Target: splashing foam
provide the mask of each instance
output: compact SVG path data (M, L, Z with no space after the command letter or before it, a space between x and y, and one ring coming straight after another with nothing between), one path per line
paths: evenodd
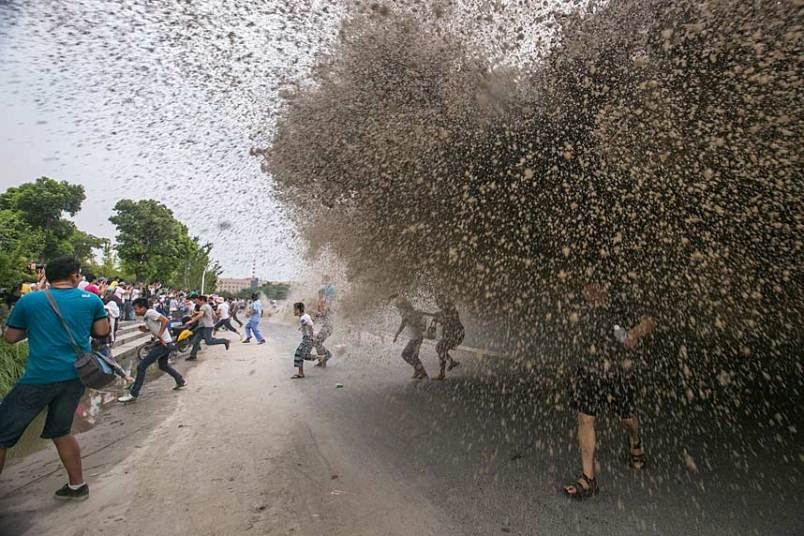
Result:
M404 9L380 2L352 12L344 21L339 40L312 70L310 83L288 94L271 147L258 152L314 252L326 244L345 264L356 291L376 295L401 289L437 288L450 294L472 315L496 327L517 357L562 363L574 349L565 306L587 281L605 282L628 304L651 310L660 321L661 333L655 340L655 373L676 378L685 369L684 382L717 381L724 369L740 369L748 378L786 377L794 397L801 387L801 369L792 358L802 346L802 251L804 190L801 173L802 55L802 2L622 0L565 16L544 58L501 64L462 29L451 12ZM534 30L535 49L542 37Z

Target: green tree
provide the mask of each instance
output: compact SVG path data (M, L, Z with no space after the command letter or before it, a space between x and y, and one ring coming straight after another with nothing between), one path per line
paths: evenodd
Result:
M235 293L226 292L220 293L225 297L234 297L240 299L249 299L253 293L263 294L268 299L284 300L288 296L290 289L290 284L266 282L254 289L249 288L243 289Z
M10 291L15 288L24 280L32 281L36 278L30 273L25 270L31 261L38 257L44 245L44 238L41 232L33 229L24 220L18 211L4 209L0 209L0 288L4 288Z
M133 276L121 268L118 255L114 245L109 239L102 239L103 243L101 250L100 262L89 263L85 271L90 271L95 274L109 278L117 278L123 280L131 280Z
M74 216L80 209L85 197L84 186L71 184L65 181L59 181L46 177L40 177L33 182L10 188L0 195L0 209L15 211L31 230L41 232L42 242L36 256L42 261L62 254L73 254L86 261L92 258L92 250L102 245L100 239L77 229L74 223L64 218L64 214Z
M201 243L198 237L187 238L182 243L182 265L179 272L172 282L172 286L190 289L201 290L202 276L204 281L203 290L208 291L215 288L218 276L223 272L219 262L211 260L212 243Z
M153 200L134 201L125 199L118 202L114 208L116 214L109 219L117 228L117 250L123 271L134 275L137 280L148 282L159 281L170 286L200 289L202 275L206 269L206 288L212 288L222 269L217 262L212 262L210 256L212 245L208 243L201 244L198 237L191 237L186 226L177 220L170 209L163 204Z

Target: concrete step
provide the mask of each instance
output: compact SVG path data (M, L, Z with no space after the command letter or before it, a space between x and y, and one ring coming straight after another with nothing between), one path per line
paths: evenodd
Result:
M116 339L113 347L118 347L130 342L135 341L142 339L142 343L146 341L150 338L150 334L146 333L143 333L138 330L131 331L124 333L120 329L116 335Z
M136 321L125 321L120 323L117 333L120 335L138 331L138 327L143 323Z

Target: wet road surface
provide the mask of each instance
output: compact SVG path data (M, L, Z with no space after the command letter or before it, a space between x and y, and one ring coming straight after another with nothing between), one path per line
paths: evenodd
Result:
M646 418L644 442L653 463L639 475L626 468L624 438L614 418L603 419L600 428L600 495L581 504L562 497L558 488L578 473L572 414L563 404L563 389L550 380L550 373L524 375L503 361L476 360L468 355L446 383L410 381L411 370L397 357L404 342L388 346L365 338L360 346L340 340L342 354L325 370L308 367L306 380L290 380L297 331L283 325L266 325L269 343L263 346L234 344L228 354L220 347L205 349L198 364L188 367L189 390L174 393L166 376L147 382L136 405L110 407L94 428L80 435L91 499L79 504L57 504L50 496L64 478L52 447L10 464L0 480L0 535L225 535L236 534L357 535L614 534L796 534L804 522L801 496L789 493L790 478L801 480L801 459L782 464L779 452L757 450L756 458L742 460L749 473L736 473L728 441L689 435L689 450L699 456L693 473L656 417ZM422 360L432 373L436 367L432 348L425 347Z

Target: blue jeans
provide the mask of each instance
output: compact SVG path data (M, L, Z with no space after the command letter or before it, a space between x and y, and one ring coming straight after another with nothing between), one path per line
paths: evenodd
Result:
M213 327L198 327L193 337L193 344L190 355L190 358L195 358L200 348L202 338L206 342L207 346L227 344L228 340L220 338L214 338L212 335Z
M169 362L170 349L168 346L157 344L151 350L144 359L141 360L138 366L136 379L130 390L130 394L135 397L138 397L141 389L144 382L147 368L155 362L158 362L158 367L169 375L175 380L177 385L182 385L184 380L180 373L173 368Z
M246 334L246 340L250 339L252 336L252 333L259 343L265 340L259 329L260 317L258 316L251 316L248 321L245 328Z

